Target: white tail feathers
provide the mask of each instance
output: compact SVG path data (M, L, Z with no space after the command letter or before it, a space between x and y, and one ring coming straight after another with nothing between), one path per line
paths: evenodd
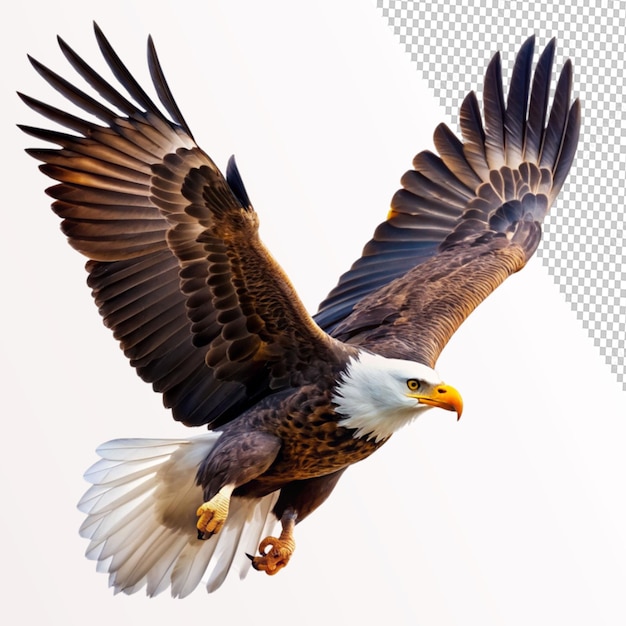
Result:
M227 522L219 533L206 541L197 540L196 511L203 501L202 490L195 482L197 467L216 442L220 433L208 433L197 438L185 440L121 439L108 442L97 448L101 459L86 472L85 477L92 485L77 506L88 516L80 528L80 535L90 540L86 557L98 561L98 571L109 572L109 584L118 592L133 593L145 586L147 594L153 596L170 588L173 596L184 597L193 591L208 573L207 591L214 591L223 583L229 571L237 568L242 579L251 567L245 552L255 554L260 541L273 530L276 518L270 513L280 493L276 492L261 499L232 498Z

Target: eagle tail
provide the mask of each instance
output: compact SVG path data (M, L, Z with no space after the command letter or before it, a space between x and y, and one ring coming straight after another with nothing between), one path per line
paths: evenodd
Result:
M209 592L218 588L231 570L238 569L242 579L249 570L251 565L245 553L255 553L262 538L271 533L276 520L272 510L278 496L278 491L260 499L232 498L227 522L219 533L206 541L197 540L196 511L203 501L202 490L195 481L197 467L206 456L220 435L211 432L197 438L181 440L167 439L119 439L108 442L97 448L100 459L85 474L86 480L92 484L79 503L78 508L87 515L80 529L80 535L90 540L86 556L98 562L98 571L109 572L109 583L117 592L134 593L145 586L147 595L154 596L170 588L173 597L186 597L204 580Z

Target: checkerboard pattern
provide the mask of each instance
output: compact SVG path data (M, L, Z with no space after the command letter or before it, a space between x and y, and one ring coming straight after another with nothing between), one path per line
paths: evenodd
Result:
M463 0L428 1L378 0L378 8L444 108L453 128L457 127L459 107L465 94L474 88L480 96L483 72L493 53L501 49L505 87L517 49L528 36L536 34L536 50L541 51L551 37L557 38L556 71L560 71L563 61L570 57L574 67L574 95L582 100L582 127L578 153L570 174L545 225L543 241L537 253L572 307L622 388L626 390L626 64L626 3L607 0L575 0L568 3L484 0L468 3Z

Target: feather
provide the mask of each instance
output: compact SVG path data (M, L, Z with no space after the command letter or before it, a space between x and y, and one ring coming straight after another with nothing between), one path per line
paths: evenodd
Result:
M507 100L505 119L505 132L506 164L510 167L517 167L522 160L526 133L527 106L529 94L529 88L532 69L532 63L534 47L534 37L529 37L522 46L517 55L512 74Z
M569 104L572 82L572 68L571 63L567 61L564 66L558 81L548 122L544 135L544 139L541 150L540 162L540 166L553 170L556 165L561 151L561 147L565 133L569 111Z
M218 588L224 581L238 557L242 555L241 563L249 565L244 552L256 550L261 535L274 525L277 519L270 512L280 492L275 492L264 498L233 498L229 516L221 533L206 541L197 541L194 512L203 501L202 489L194 484L197 467L218 439L220 433L210 433L196 438L184 440L122 439L111 441L97 448L101 459L86 472L85 477L92 485L80 502L78 507L88 515L81 528L81 535L90 540L86 556L98 561L99 567L110 574L110 582L116 592L132 593L145 586L148 595L156 595L170 587L174 596L183 597L192 592L207 573L210 590Z
M161 102L173 119L185 132L193 141L193 135L182 114L175 100L167 82L160 63L152 37L148 37L148 62L150 74L158 96Z
M490 169L497 169L506 163L505 154L505 131L504 126L505 106L503 92L500 54L496 53L487 67L484 82L483 101L485 128L485 152Z
M479 177L484 180L488 174L489 170L485 149L485 133L478 103L475 92L472 91L466 96L461 105L459 118L463 140L463 151L468 162Z
M528 108L528 116L524 146L524 160L533 162L538 159L543 141L543 136L550 92L551 75L556 41L552 39L541 54L535 69Z

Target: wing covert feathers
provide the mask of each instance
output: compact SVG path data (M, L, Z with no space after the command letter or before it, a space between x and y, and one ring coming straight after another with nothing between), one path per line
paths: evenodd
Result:
M401 178L402 188L393 196L388 219L379 226L359 258L322 303L314 320L335 337L393 357L416 359L432 366L450 337L475 307L512 273L522 268L535 250L541 237L541 224L567 176L574 157L580 128L580 101L570 102L573 72L569 60L564 63L550 108L549 99L555 45L552 39L538 59L533 76L534 37L525 41L516 58L506 99L503 91L500 54L495 54L485 73L482 116L475 93L471 92L463 101L460 111L461 140L443 123L435 129L434 142L438 155L425 150L414 157L413 168Z
M70 114L28 96L20 95L28 106L71 132L21 126L24 131L59 148L27 150L42 163L40 170L59 183L47 189L70 244L88 258L89 285L103 317L141 377L162 393L175 418L189 425L208 424L211 428L232 419L272 390L307 379L312 375L310 364L314 356L325 362L332 362L332 340L313 323L284 274L259 241L257 219L234 161L228 165L228 183L211 159L196 144L166 82L151 38L148 42L148 63L155 91L170 120L134 78L95 24L97 44L117 83L107 81L61 39L57 40L67 61L97 97L91 95L32 58L33 67L54 88L96 121Z

